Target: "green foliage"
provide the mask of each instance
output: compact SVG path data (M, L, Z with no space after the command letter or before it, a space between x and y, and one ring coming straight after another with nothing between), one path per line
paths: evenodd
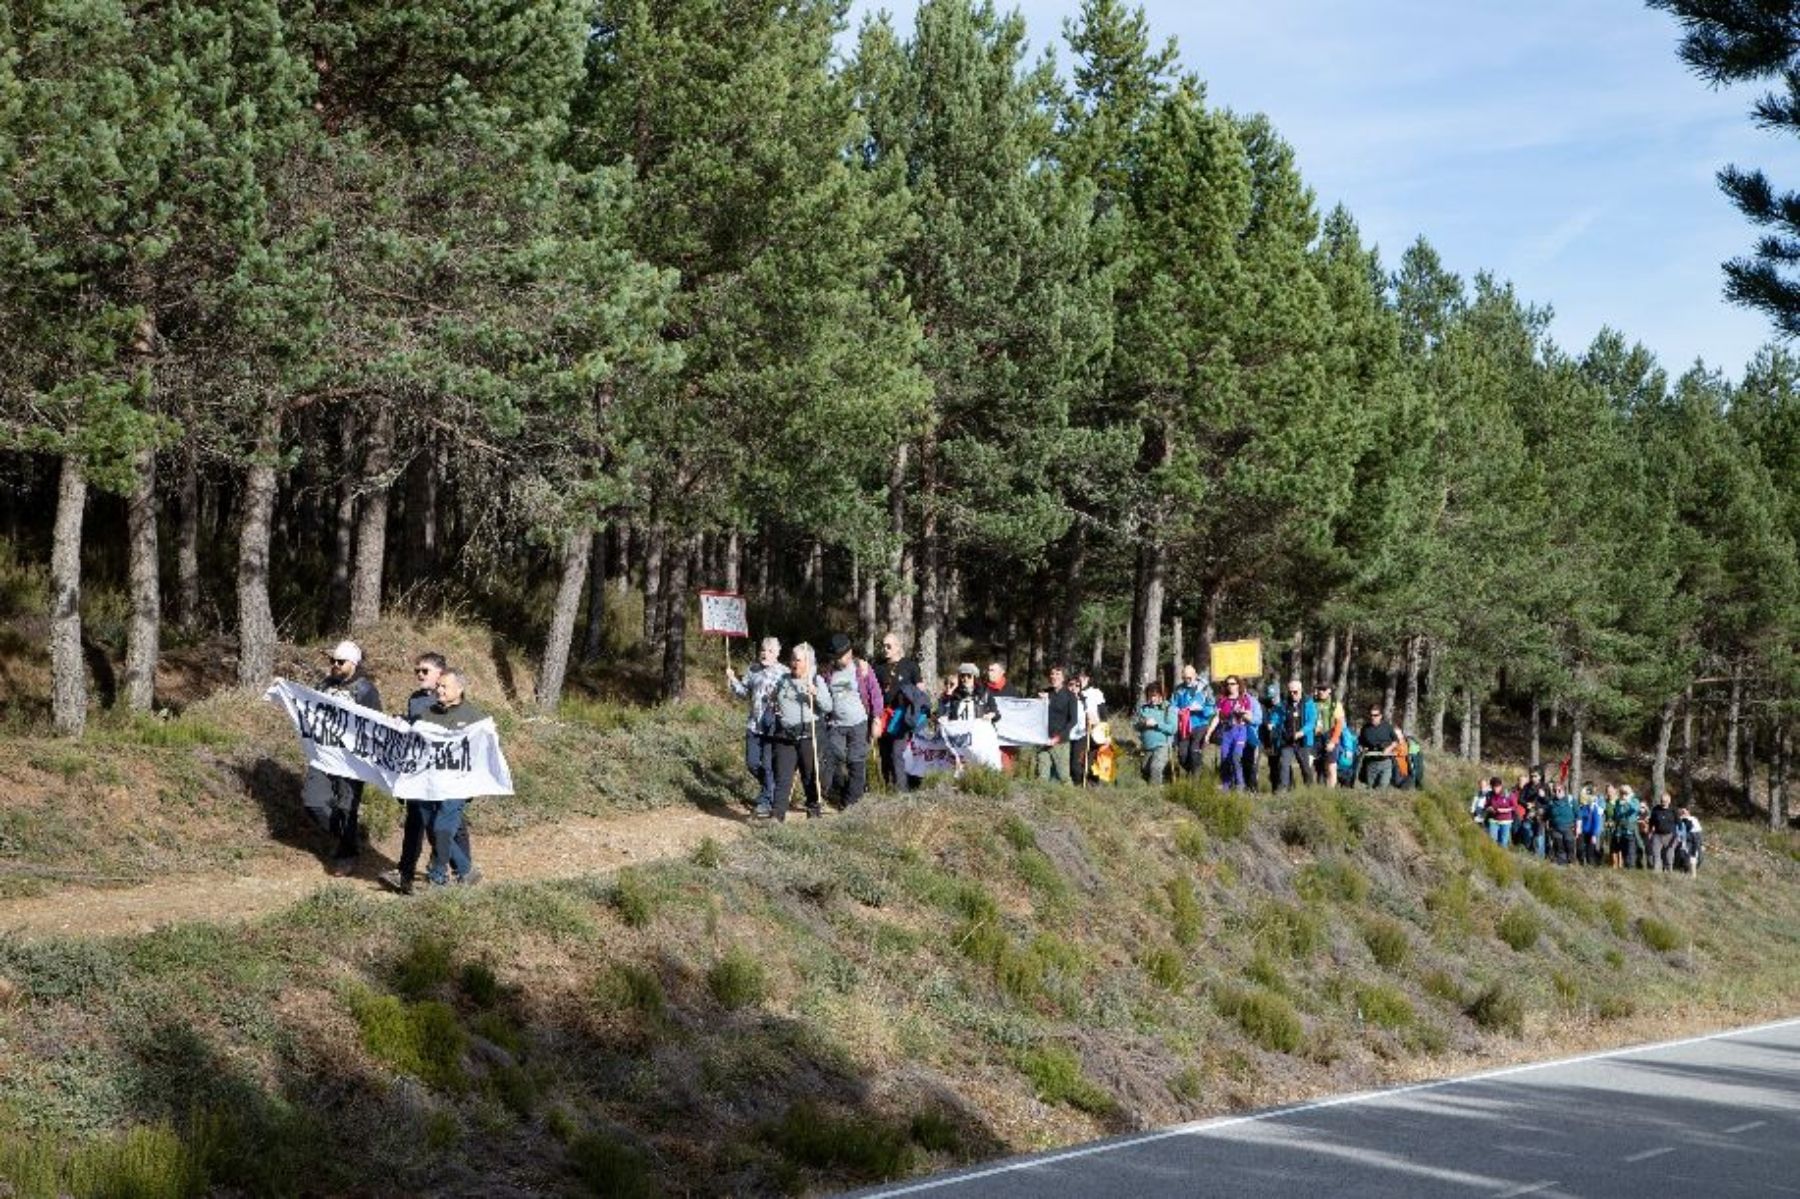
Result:
M873 1117L834 1114L809 1101L791 1106L767 1133L770 1143L787 1159L808 1168L843 1174L861 1181L875 1182L901 1178L912 1171L916 1156L909 1128L896 1127Z
M1335 794L1306 793L1293 800L1283 817L1279 829L1280 836L1284 844L1294 847L1304 847L1316 853L1353 849L1356 840L1345 807Z
M640 928L648 926L656 914L658 899L642 874L635 869L627 868L619 871L609 898L611 904L623 922L629 927Z
M1661 918L1652 916L1643 916L1637 920L1637 931L1639 936L1647 946L1660 953L1671 952L1683 947L1688 939L1675 924Z
M504 995L504 989L492 966L485 962L474 961L465 964L459 975L458 982L461 993L477 1008L490 1009L496 1006Z
M453 952L448 941L440 936L422 933L412 940L393 968L394 986L401 995L413 999L422 998L448 985L454 974Z
M1535 864L1527 867L1523 872L1523 880L1526 890L1546 906L1563 909L1579 915L1591 912L1591 905L1577 890L1567 884L1556 869L1540 864Z
M1622 900L1615 896L1609 896L1600 904L1600 911L1608 926L1615 936L1624 937L1630 933L1630 919L1628 910Z
M1018 853L1015 865L1021 878L1035 891L1049 901L1056 902L1067 898L1069 891L1067 882L1051 860L1039 849L1032 847Z
M1036 833L1015 813L1009 813L1001 827L1001 835L1015 850L1022 851L1037 848Z
M1165 991L1178 994L1185 988L1185 967L1181 955L1177 950L1167 947L1155 947L1144 953L1142 964L1146 974L1156 985Z
M1482 990L1465 1006L1465 1013L1479 1026L1490 1031L1505 1032L1515 1036L1523 1036L1526 1006L1521 995L1503 981L1496 981Z
M766 970L762 963L747 950L739 946L732 946L707 970L706 979L708 990L723 1007L734 1010L761 1003L769 995L769 983Z
M722 864L723 854L720 844L712 836L706 836L695 846L688 858L694 865L704 869L717 869Z
M1260 989L1244 991L1231 988L1221 988L1215 991L1215 1004L1222 1014L1234 1019L1249 1038L1263 1048L1272 1052L1295 1053L1300 1049L1304 1039L1304 1028L1298 1012L1287 998L1270 990Z
M1442 934L1457 937L1465 936L1473 928L1474 910L1474 896L1468 878L1462 875L1454 875L1446 878L1428 892L1425 898L1425 906L1432 916L1435 927Z
M1375 916L1364 921L1362 927L1364 941L1374 959L1382 968L1392 971L1402 969L1411 953L1411 939L1404 925L1390 918Z
M451 1091L461 1091L468 1082L461 1063L468 1037L451 1008L442 1002L429 1000L409 1003L394 996L354 992L349 1003L361 1035L362 1044L373 1058L394 1069L411 1074L429 1085Z
M1194 822L1182 821L1175 828L1175 844L1178 852L1183 856L1195 862L1200 862L1206 859L1208 845L1205 831L1202 826Z
M1370 884L1367 876L1353 865L1340 859L1334 858L1311 864L1297 873L1295 880L1296 889L1303 898L1316 903L1332 902L1355 906L1364 903L1369 896Z
M1204 1077L1198 1069L1190 1065L1185 1066L1170 1077L1168 1084L1171 1095L1179 1102L1186 1104L1198 1103L1205 1094Z
M1203 920L1201 907L1191 881L1186 875L1178 874L1170 878L1164 885L1171 909L1171 932L1177 944L1184 947L1191 947L1198 943L1203 931Z
M1534 946L1542 935L1543 921L1536 908L1526 904L1519 904L1507 908L1497 922L1496 931L1499 938L1516 951L1524 951Z
M1220 840L1234 840L1243 836L1248 830L1254 808L1249 797L1239 792L1220 791L1210 779L1202 777L1177 780L1164 787L1164 798L1191 811L1211 835Z
M915 1113L910 1122L909 1135L912 1141L927 1153L956 1155L961 1152L963 1144L962 1132L954 1117L946 1112L933 1107Z
M1452 975L1442 970L1433 970L1425 975L1420 984L1427 994L1460 1008L1464 1006L1466 1001L1462 987Z
M982 798L1000 798L1007 794L1010 784L1006 775L1002 772L978 765L968 765L955 778L955 787L958 792Z
M1359 986L1355 993L1356 1006L1362 1020L1384 1028L1398 1030L1411 1026L1416 1018L1413 1006L1403 993L1390 985Z
M1326 929L1322 917L1312 909L1270 901L1262 905L1252 917L1253 940L1258 947L1271 953L1299 960L1308 959L1322 950L1326 940Z
M1094 1115L1110 1115L1116 1108L1116 1102L1110 1094L1089 1079L1083 1071L1079 1058L1071 1051L1059 1045L1038 1045L1021 1052L1018 1061L1019 1069L1031 1083L1039 1099L1045 1103L1064 1104Z
M1463 843L1465 855L1471 864L1485 874L1495 887L1506 888L1519 880L1521 872L1517 857L1507 848L1501 846L1475 828L1464 828Z
M602 971L595 983L596 998L605 1009L635 1012L653 1024L660 1024L665 1016L666 1000L663 986L656 972L647 966L629 962L615 962Z
M570 1168L590 1194L609 1199L654 1199L664 1193L656 1180L650 1164L640 1152L607 1133L596 1130L580 1134L568 1143L567 1156Z

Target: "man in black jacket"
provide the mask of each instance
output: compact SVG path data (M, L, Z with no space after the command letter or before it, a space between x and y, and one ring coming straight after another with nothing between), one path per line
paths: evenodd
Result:
M1038 754L1038 775L1041 780L1071 784L1070 737L1077 726L1081 712L1081 698L1069 687L1066 672L1060 664L1050 668L1048 690L1044 694L1048 701L1048 745Z
M384 872L379 879L382 884L402 894L411 894L427 831L437 818L436 801L405 800L401 850L397 868ZM409 697L405 717L408 721L431 720L431 710L438 701L437 687L448 666L444 655L428 651L417 658L414 670L417 687ZM472 853L466 821L459 823L455 836L456 843L466 857ZM438 866L438 856L434 848L428 872Z
M921 677L918 662L905 655L898 635L890 631L882 639L882 661L873 666L882 693L886 719L878 738L878 756L881 773L890 788L905 792L909 785L903 762L904 749L913 729L904 726L917 706L909 706L903 689L910 686L917 689Z
M302 784L302 802L315 824L330 838L330 873L345 877L353 872L359 850L359 815L364 783L359 779L328 775L309 765ZM381 702L378 689L362 667L362 651L355 641L343 640L331 651L329 672L316 687L317 691L378 712Z

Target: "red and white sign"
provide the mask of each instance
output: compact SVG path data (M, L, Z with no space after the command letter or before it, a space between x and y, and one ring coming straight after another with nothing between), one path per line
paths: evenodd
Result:
M749 632L746 600L741 594L717 591L702 590L700 594L702 632L706 634L717 634L727 637L749 637Z

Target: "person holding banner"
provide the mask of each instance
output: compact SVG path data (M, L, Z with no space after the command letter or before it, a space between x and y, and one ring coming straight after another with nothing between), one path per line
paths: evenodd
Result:
M396 868L384 872L378 879L383 885L403 895L411 894L427 831L435 821L436 801L402 800L404 807L401 854ZM440 652L425 652L416 659L414 671L418 686L408 698L405 718L410 724L430 717L431 708L438 702L437 688L443 674L448 668L447 660ZM471 852L466 822L458 828L456 839L465 856ZM434 848L427 874L439 869L439 858Z
M1070 739L1081 717L1081 702L1060 663L1049 669L1049 687L1042 697L1048 700L1047 745L1038 754L1037 776L1043 781L1071 783Z
M1070 772L1072 782L1077 786L1089 785L1094 756L1102 742L1104 694L1100 689L1092 686L1090 668L1084 664L1070 667L1070 688L1077 698L1078 710L1076 725L1070 736Z
M757 665L741 678L727 662L726 681L734 696L748 699L748 717L745 741L745 767L759 788L756 802L758 812L766 812L772 808L774 792L773 769L773 743L770 737L775 717L771 701L775 687L788 672L780 660L780 639L771 636L762 639Z
M461 836L469 797L443 798L429 805L433 809L426 832L434 850L426 874L433 886L444 886L450 882L449 873L453 871L457 884L471 886L481 881L482 873L474 864L466 833ZM464 729L489 718L487 713L466 699L466 682L457 671L446 669L440 674L436 688L437 700L420 719L451 731Z
M964 663L959 668L957 689L939 705L937 716L939 720L971 721L978 720L997 721L999 717L994 697L978 684L979 672L974 663Z
M817 676L814 649L805 641L792 647L789 673L776 684L773 695L777 719L771 737L774 743L774 780L772 809L758 808L757 815L784 821L790 804L790 792L797 772L801 779L806 813L810 819L822 815L819 716L831 709L830 695Z
M361 779L324 773L317 767L309 764L302 783L302 803L313 822L330 840L330 873L342 877L352 874L359 852L359 816L364 784ZM355 641L343 640L331 652L328 672L315 690L377 712L382 704L376 685L363 668L363 653Z

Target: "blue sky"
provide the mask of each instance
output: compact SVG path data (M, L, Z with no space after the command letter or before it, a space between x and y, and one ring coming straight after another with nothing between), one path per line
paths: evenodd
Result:
M1513 282L1524 299L1554 308L1553 337L1568 350L1580 350L1606 324L1647 345L1674 374L1700 359L1732 376L1771 334L1764 318L1722 300L1720 263L1749 249L1755 234L1718 190L1713 175L1726 163L1765 167L1778 186L1800 187L1800 155L1791 141L1756 130L1746 115L1755 91L1712 92L1675 58L1677 25L1635 0L1239 0L1141 0L1156 35L1177 38L1184 65L1205 80L1212 104L1268 115L1291 144L1323 210L1342 201L1391 267L1416 236L1427 236L1450 269L1468 278L1483 268ZM1054 42L1066 70L1061 24L1079 9L1078 0L1022 0L1034 51ZM855 1L851 22L885 7L908 34L917 0Z

